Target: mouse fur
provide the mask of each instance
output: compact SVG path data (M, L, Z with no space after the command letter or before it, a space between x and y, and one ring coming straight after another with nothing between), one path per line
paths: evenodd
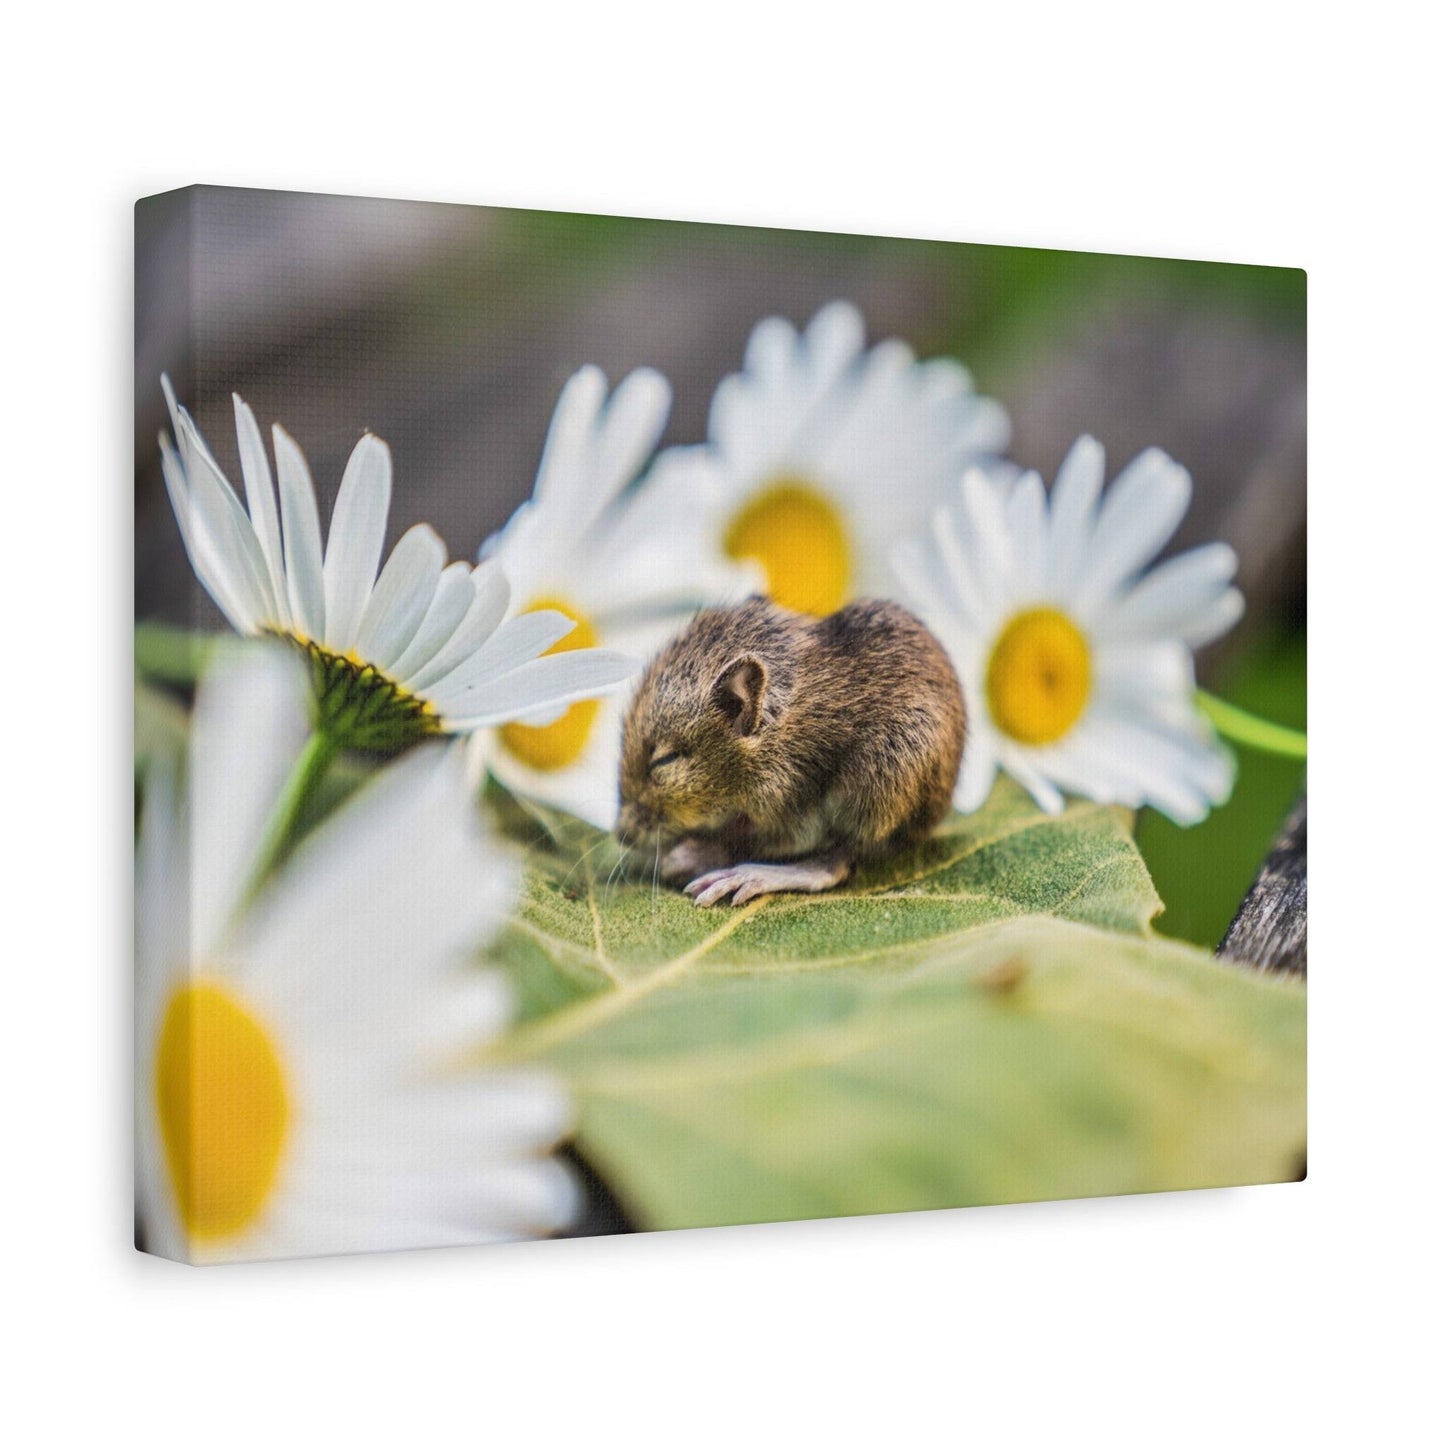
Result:
M756 596L739 605L704 609L648 664L624 720L617 836L626 845L667 848L663 872L703 904L785 890L819 891L846 880L857 862L878 859L924 840L949 810L965 742L965 706L957 675L943 647L914 615L893 602L861 599L824 618L809 618Z

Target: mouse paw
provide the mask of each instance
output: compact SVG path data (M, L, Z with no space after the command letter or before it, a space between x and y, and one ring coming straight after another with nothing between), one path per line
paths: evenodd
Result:
M740 906L754 898L777 892L821 892L835 886L848 876L850 869L844 860L831 857L774 864L748 862L714 870L692 880L684 890L699 906L710 907L730 895L732 906Z
M717 839L695 838L683 838L669 850L662 861L661 876L665 882L676 883L684 879L694 879L701 874L724 869L733 856Z

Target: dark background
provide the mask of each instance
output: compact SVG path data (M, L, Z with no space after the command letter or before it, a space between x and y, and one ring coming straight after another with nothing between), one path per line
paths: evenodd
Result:
M676 394L666 442L701 441L715 383L738 366L751 325L774 312L802 324L823 302L846 296L864 311L871 340L900 335L921 355L952 353L970 366L980 390L1002 400L1014 421L1013 458L1051 478L1070 442L1087 430L1107 446L1110 476L1146 445L1161 445L1193 473L1196 500L1175 547L1219 536L1238 551L1248 614L1234 633L1199 656L1200 680L1231 699L1294 726L1305 724L1305 276L1297 270L203 187L140 202L136 246L136 616L208 628L224 625L192 577L162 487L155 435L166 422L158 376L167 370L229 475L238 480L230 392L240 392L265 428L278 420L296 437L312 465L325 518L354 440L368 428L390 442L397 470L389 539L421 520L436 526L454 556L468 557L528 494L558 388L585 361L600 364L612 380L645 363L666 374ZM1222 934L1303 779L1300 765L1243 755L1235 798L1200 827L1182 831L1150 811L1140 816L1139 841L1167 905L1161 929L1213 947Z

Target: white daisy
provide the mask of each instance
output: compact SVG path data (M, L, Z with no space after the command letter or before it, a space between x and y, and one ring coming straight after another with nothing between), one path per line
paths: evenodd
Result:
M564 614L577 625L555 650L602 645L643 659L657 649L698 605L746 594L754 579L715 550L687 499L645 482L627 491L652 456L667 418L671 394L665 379L649 369L634 371L609 394L603 372L589 365L575 374L564 387L552 417L533 496L483 548L483 556L502 565L513 583L513 614ZM560 708L547 707L472 743L474 768L486 764L505 785L609 829L616 817L621 722L626 696L616 695Z
M1009 442L1009 423L1001 405L974 392L968 370L949 358L918 362L903 341L887 340L864 352L864 320L853 305L836 301L820 310L801 334L780 317L765 319L752 330L742 372L722 381L712 402L707 446L671 450L660 458L651 485L672 495L721 555L749 562L775 601L799 611L825 615L852 597L894 591L888 556L896 541L917 531L968 462L987 462Z
M465 1243L544 1234L565 1226L576 1208L576 1187L563 1166L546 1155L569 1123L568 1101L549 1076L525 1071L459 1067L458 1057L502 1030L511 1002L505 980L467 960L505 916L516 892L516 865L486 837L457 775L465 763L456 746L425 745L383 771L306 839L270 880L255 886L273 812L308 738L305 668L276 644L247 649L211 670L198 691L185 785L178 787L175 763L155 758L148 769L137 856L136 1121L137 1201L145 1245L153 1252L194 1263Z
M166 485L189 557L201 582L238 633L283 635L308 653L322 726L352 747L389 750L432 732L465 733L506 722L540 707L557 707L613 689L637 670L636 659L575 644L565 655L542 656L573 629L572 619L552 611L509 621L509 581L498 566L447 565L445 547L432 529L420 524L404 533L379 573L393 480L390 449L369 433L357 444L347 465L331 519L324 557L314 486L302 451L280 426L272 428L280 506L260 431L249 406L233 397L248 515L191 418L162 379L177 441L160 436Z
M969 734L955 802L966 813L985 801L1000 766L1018 780L1044 809L1057 813L1065 790L1103 802L1154 806L1181 824L1197 822L1233 788L1233 760L1201 718L1195 700L1192 649L1227 632L1244 610L1242 595L1230 584L1238 565L1232 549L1220 543L1201 546L1146 571L1187 511L1192 486L1187 472L1158 449L1147 450L1122 471L1101 500L1106 467L1101 445L1086 436L1066 456L1049 498L1036 472L1005 483L969 470L951 501L935 513L929 533L897 548L898 578L955 660L969 706Z

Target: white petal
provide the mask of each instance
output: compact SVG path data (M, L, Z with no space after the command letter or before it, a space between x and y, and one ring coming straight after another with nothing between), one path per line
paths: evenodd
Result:
M782 381L795 361L799 338L793 327L781 317L769 317L756 323L745 346L744 359L744 371L757 375L757 379L768 384L776 384ZM858 336L861 343L861 322Z
M251 522L232 487L220 471L188 413L183 408L178 411L181 429L178 441L191 506L190 523L195 539L204 533L224 571L228 593L243 618L242 632L256 632L272 621L276 615L265 560Z
M238 395L233 394L239 451L249 513L267 566L277 623L289 629L291 621L286 589L285 570L277 505L270 468L259 428L251 410Z
M275 884L252 911L247 934L236 949L251 988L282 1016L311 1023L315 1040L335 1046L343 1067L355 1033L371 1052L353 1062L364 1071L379 1067L378 1051L414 1047L408 1030L377 1036L378 1020L407 1016L411 996L444 963L449 969L463 953L484 943L504 917L516 885L516 864L487 840L463 782L464 756L457 748L427 743L380 772L302 843Z
M1187 718L1198 718L1194 703L1195 684L1192 654L1186 644L1167 638L1160 640L1120 642L1112 639L1096 648L1093 655L1094 693L1097 702L1125 711L1136 710L1166 713L1172 710Z
M1035 472L1028 472L1014 482L1006 504L1007 523L1012 538L1017 570L1017 588L1022 595L1040 597L1044 593L1047 562L1047 515L1045 491L1041 477Z
M588 608L589 615L629 613L641 616L692 610L699 606L743 598L767 585L764 572L751 564L740 564L723 555L717 540L725 531L728 511L717 494L718 469L702 448L674 448L663 455L585 542L572 586L565 591L568 599ZM660 536L669 539L666 546L658 546Z
M304 455L291 437L279 426L272 427L279 489L288 598L293 624L307 639L321 642L325 636L326 617L320 525L314 486Z
M996 617L1010 605L997 587L990 597L981 581L971 548L964 542L964 533L970 524L967 511L961 506L942 508L934 513L931 522L932 548L925 549L924 559L937 558L929 572L934 583L952 597L954 610L963 626L979 634L993 631Z
M465 615L450 637L428 662L414 673L406 685L414 691L425 692L436 682L448 676L456 667L470 659L495 632L509 604L510 591L506 576L497 563L489 562L473 570L470 581L472 600Z
M263 643L224 659L207 672L198 691L192 726L189 787L191 851L191 956L204 956L216 946L249 884L253 883L262 845L279 796L299 757L309 730L309 691L303 664L281 644Z
M516 872L507 856L461 837L448 819L445 799L426 789L433 806L430 820L411 808L393 819L393 845L389 851L368 850L359 836L351 833L345 871L326 886L330 912L300 890L304 884L326 884L321 866L298 856L301 882L278 897L275 914L247 949L246 960L260 989L275 999L274 1009L308 1036L314 1089L365 1091L389 1073L416 1076L440 1061L421 1052L431 1025L419 1033L418 1003L449 1010L453 989L442 990L435 971L440 961L453 965L488 942L515 893ZM365 813L351 820L360 828Z
M526 1234L558 1231L575 1221L581 1206L581 1196L575 1178L562 1162L554 1159L539 1159L497 1165L489 1168L480 1176L468 1204L494 1228Z
M971 467L964 475L962 489L964 507L961 517L961 546L977 577L980 609L996 616L1000 610L1011 611L1018 599L1018 578L1013 543L1004 512L1004 497L985 472Z
M469 656L435 682L424 684L427 697L443 710L449 710L459 698L470 690L499 678L540 655L575 630L576 621L562 613L550 610L540 610L522 614L509 620Z
M1055 816L1063 811L1064 801L1061 792L1045 775L1034 759L1029 756L1032 750L1004 738L1000 743L1000 760L1002 767L1026 789L1044 812Z
M585 367L566 383L554 414L533 498L516 511L501 533L483 551L507 564L522 600L534 600L538 591L562 590L575 599L578 577L584 578L597 556L598 540L592 532L622 492L639 474L658 441L670 407L670 389L660 374L647 368L632 372L608 398L605 380L597 367Z
M330 523L324 567L327 647L342 654L353 647L361 617L376 577L382 551L391 496L392 465L389 447L377 437L366 435L357 443L347 464Z
M251 612L244 602L237 599L229 579L229 571L234 564L229 548L216 544L204 523L194 510L183 463L166 435L162 433L159 439L162 456L163 477L187 554L200 581L233 628L243 634L250 630Z
M1135 808L1141 805L1143 796L1138 780L1127 764L1106 741L1101 741L1101 730L1096 721L1089 719L1078 724L1063 742L1039 750L1038 757L1043 769L1057 785L1075 795L1105 804L1115 804Z
M1082 436L1073 444L1060 467L1054 485L1050 502L1047 569L1048 583L1055 597L1069 597L1093 536L1097 505L1105 480L1105 455L1102 446L1092 437Z
M1211 805L1226 801L1233 786L1234 766L1232 755L1201 733L1157 728L1133 716L1101 713L1096 720L1095 743L1112 768L1120 769L1132 780L1138 803L1149 803L1184 827L1202 820Z
M945 618L952 618L956 611L956 603L951 591L951 583L938 548L927 544L920 538L906 538L893 548L891 556L894 574L903 593L936 631Z
M610 831L616 822L619 808L619 774L622 724L626 703L625 691L601 697L581 756L571 766L546 770L533 769L516 756L491 732L484 730L472 736L489 740L488 757L492 771L508 790L570 813L604 831Z
M534 490L534 498L539 503L575 501L588 478L587 462L591 436L607 393L606 377L599 367L589 365L581 368L564 385L550 422Z
M445 568L441 575L434 595L416 634L390 668L393 678L414 691L413 680L451 638L476 600L473 570L466 562L458 561Z
M1082 562L1072 600L1082 616L1106 600L1112 591L1146 565L1175 533L1188 507L1192 487L1187 471L1158 449L1149 449L1132 462L1116 477L1104 500L1088 553Z
M418 1017L419 1040L427 1056L450 1061L459 1052L480 1047L500 1035L513 1020L516 1005L508 980L503 973L490 970L469 972L455 981L445 1014L438 1015L426 1010Z
M1236 602L1221 602L1231 591L1229 585L1239 565L1233 550L1224 543L1212 543L1170 559L1153 568L1114 605L1100 625L1112 636L1126 637L1179 636L1193 642L1200 632L1210 641L1237 619ZM1226 617L1225 627L1216 627Z
M584 649L536 658L494 681L472 689L456 699L447 710L449 720L459 727L497 726L548 704L578 701L595 696L626 681L640 669L639 660L624 654L601 649Z
M964 813L972 813L982 806L991 792L997 770L997 760L991 739L982 726L976 726L970 718L969 734L954 795L955 806Z
M434 597L445 560L445 547L431 527L420 523L405 532L383 568L364 611L354 644L359 657L385 671L412 641Z
M656 446L666 422L671 400L670 387L664 378L654 370L643 368L630 373L614 391L606 410L593 464L598 480L598 494L610 502L626 484L636 478L644 463Z
M804 336L811 364L824 376L836 377L860 354L866 336L862 314L850 303L839 300L823 306L810 322Z
M1192 647L1201 647L1215 640L1231 629L1243 615L1245 608L1245 601L1242 593L1236 588L1230 588L1181 626L1180 635Z

